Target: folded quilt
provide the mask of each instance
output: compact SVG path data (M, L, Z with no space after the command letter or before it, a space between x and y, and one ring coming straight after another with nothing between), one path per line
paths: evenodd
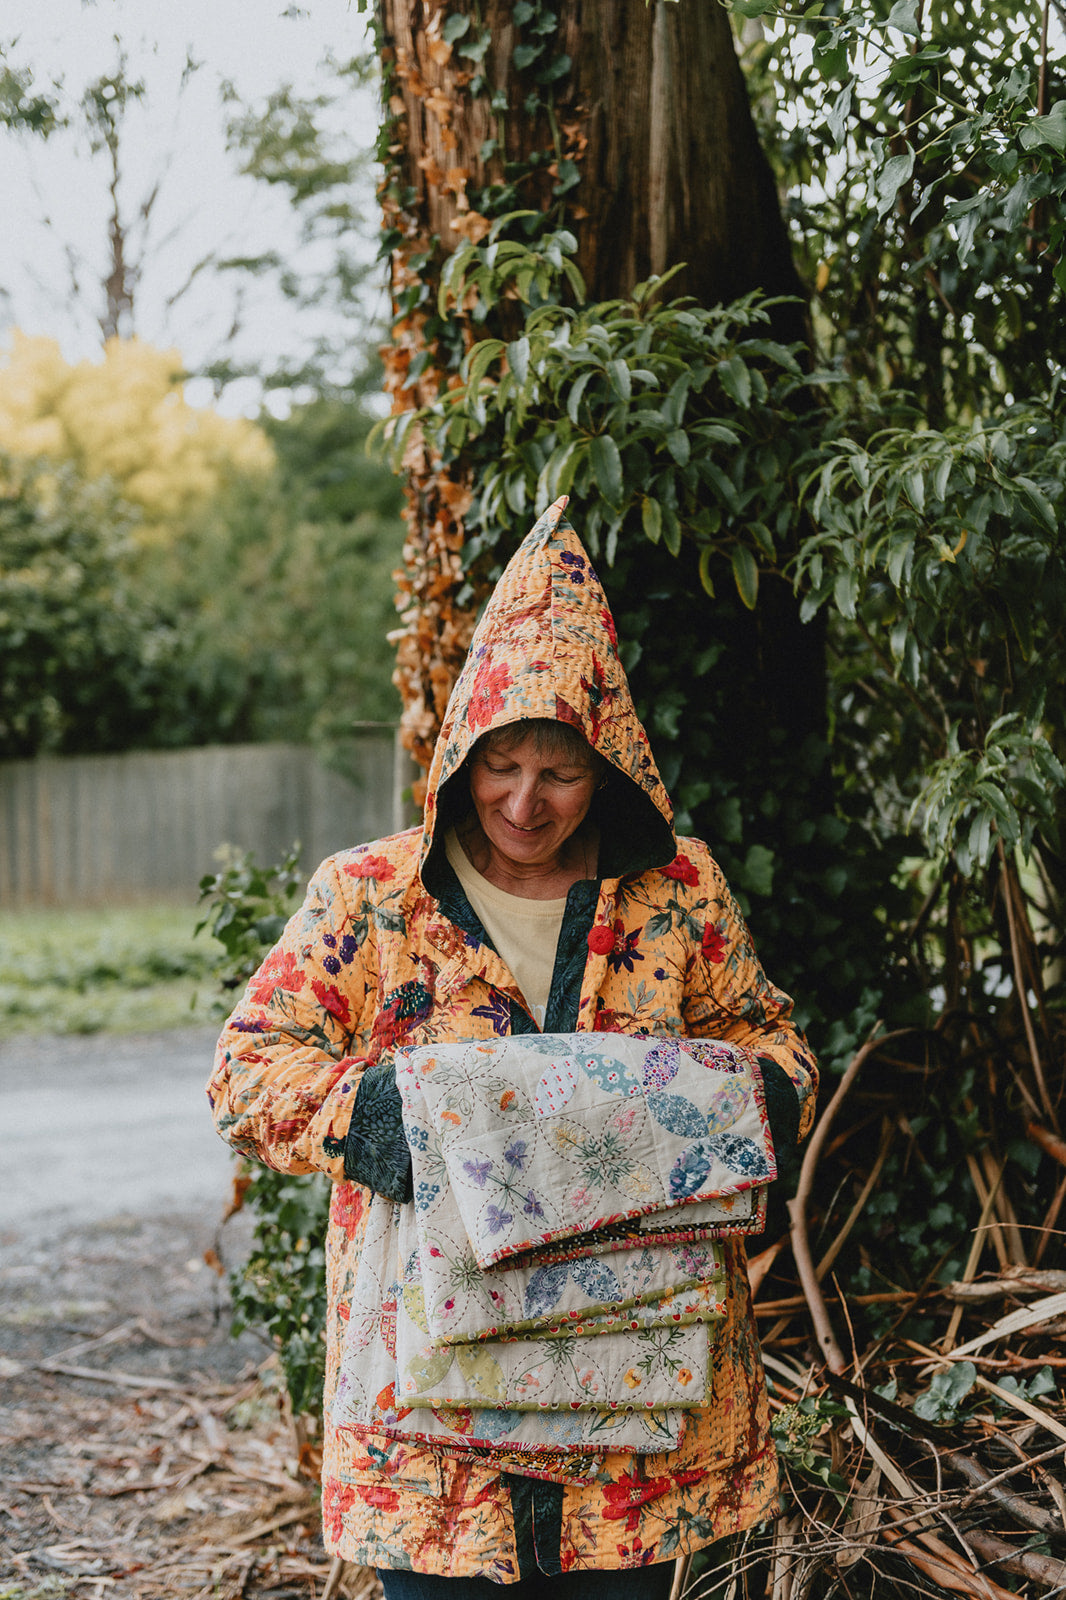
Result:
M479 1397L476 1404L411 1406L400 1393L398 1326L402 1307L410 1306L409 1322L419 1323L417 1262L401 1261L400 1222L406 1208L376 1195L371 1202L331 1416L338 1427L442 1446L454 1453L489 1451L515 1471L571 1480L594 1476L604 1451L653 1453L676 1450L684 1431L683 1409L522 1409ZM695 1388L706 1383L706 1357L703 1372L679 1388ZM572 1344L609 1344L609 1335L601 1340L573 1339ZM509 1347L477 1345L479 1351ZM707 1342L706 1328L699 1328L705 1347ZM449 1347L449 1360L460 1347ZM537 1344L525 1342L527 1352Z
M644 1453L677 1449L687 1410L705 1401L713 1324L723 1315L721 1256L714 1236L757 1222L775 1168L757 1068L749 1052L716 1042L584 1033L459 1042L397 1053L396 1069L413 1169L414 1203L401 1206L375 1195L370 1207L333 1412L337 1425L478 1451L551 1475L565 1456L567 1474L605 1449Z
M729 1229L728 1215L718 1216L717 1203L770 1182L777 1174L759 1074L751 1051L714 1040L576 1033L523 1035L420 1047L397 1053L395 1064L413 1166L416 1209L429 1212L446 1175L475 1258L482 1269L562 1239L631 1219L652 1218L654 1227L684 1222L679 1213L695 1203L711 1206L702 1227Z

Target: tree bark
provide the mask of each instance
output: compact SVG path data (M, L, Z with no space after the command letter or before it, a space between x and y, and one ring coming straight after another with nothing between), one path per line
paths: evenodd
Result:
M435 316L435 287L443 261L462 241L482 239L491 222L478 208L485 186L516 182L511 209L565 207L565 222L578 236L578 263L591 301L627 296L645 278L685 262L669 293L690 295L703 305L728 302L754 290L800 298L775 312L777 336L793 342L805 338L802 287L793 266L772 173L757 137L727 12L712 1L554 0L550 50L520 71L514 51L545 36L515 25L513 0L452 0L378 0L384 59L392 84L391 175L382 189L385 225L394 231L392 288L396 315L385 380L397 411L435 400L460 357L453 325L447 346ZM439 722L472 632L473 613L456 602L462 583L463 518L471 488L462 465L444 469L415 437L407 454L407 535L400 589L404 626L398 633L397 681L403 698L405 743L427 768ZM763 685L768 701L785 700L807 725L789 730L799 737L822 730L824 683L812 697L797 692L795 666L801 646L795 607L778 598L762 654L779 686ZM464 329L466 341L494 332L513 337L504 305L493 319ZM546 60L564 56L570 64L547 88L538 81ZM483 28L490 38L480 61L461 53Z

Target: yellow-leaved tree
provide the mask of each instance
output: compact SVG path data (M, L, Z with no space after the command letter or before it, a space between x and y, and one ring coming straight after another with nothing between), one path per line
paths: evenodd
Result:
M160 350L138 338L109 338L99 361L66 362L56 341L46 337L30 337L16 331L0 368L0 449L12 456L70 462L84 480L110 479L120 496L144 514L145 531L164 533L165 528L214 496L236 476L268 473L274 465L274 451L262 430L252 422L189 406L183 394L184 365L177 350Z

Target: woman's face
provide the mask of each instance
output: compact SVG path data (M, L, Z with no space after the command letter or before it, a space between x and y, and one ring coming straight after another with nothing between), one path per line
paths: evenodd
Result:
M566 753L539 751L533 735L529 734L508 749L490 742L472 757L470 775L470 791L481 829L490 846L516 868L540 868L560 865L562 847L584 820L597 784L597 772L591 757L587 763Z

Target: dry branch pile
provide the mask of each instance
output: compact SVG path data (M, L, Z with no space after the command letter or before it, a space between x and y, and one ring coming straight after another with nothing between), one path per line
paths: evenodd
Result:
M884 1263L873 1262L886 1286L872 1293L849 1293L849 1238L878 1187L890 1145L909 1134L906 1116L883 1114L893 1099L893 1056L902 1035L873 1039L859 1052L824 1110L806 1152L795 1198L789 1205L790 1234L751 1261L751 1274L785 1482L785 1513L772 1531L747 1540L731 1571L738 1594L796 1600L827 1596L962 1595L1001 1600L1009 1593L1039 1599L1066 1592L1066 1404L1060 1389L1066 1365L1066 1279L1059 1222L1066 1191L1066 1145L1050 1130L1022 1115L1026 1135L1043 1155L1037 1226L1022 1227L1010 1197L1017 1173L993 1136L964 1159L980 1209L963 1272L947 1283L935 1265L914 1288L887 1282L900 1253L886 1228ZM715 1592L714 1574L689 1575L686 1592L694 1597ZM856 1089L872 1062L871 1086Z

